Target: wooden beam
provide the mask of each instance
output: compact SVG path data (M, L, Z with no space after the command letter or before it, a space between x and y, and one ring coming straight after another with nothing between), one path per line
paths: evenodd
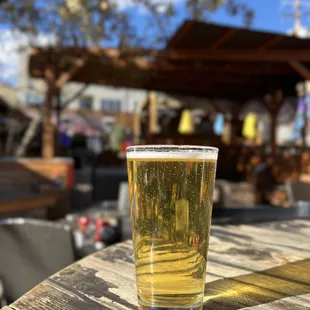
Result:
M70 104L71 103L75 100L82 96L86 90L89 86L89 84L85 83L87 84L85 84L76 92L68 99L61 105L61 111L65 110Z
M154 64L149 63L148 65L144 64L142 67L138 66L133 68L129 67L127 70L131 76L133 71L139 77L156 73L187 74L195 75L198 74L212 74L216 73L223 74L230 74L263 76L270 75L268 76L289 75L293 72L292 71L289 66L285 66L280 63L275 63L271 65L267 65L254 63L253 64L235 63L236 62L213 64L215 63L204 63L197 61L196 63L190 62L186 64L173 64L169 62ZM98 59L98 64L96 67L90 66L92 67L85 66L82 73L76 72L76 73L73 79L85 82L90 82L95 83L101 80L106 80L109 76L114 77L119 73L123 71L116 67L107 66L103 64L102 65ZM41 69L32 67L30 73L31 76L38 78L42 78L44 74ZM90 76L91 81L88 80Z
M212 96L216 94L220 97L225 97L234 94L234 95L243 97L243 96L247 97L248 95L254 98L262 95L262 91L257 87L246 87L238 86L240 87L230 86L225 86L218 84L200 84L190 83L192 84L186 83L179 83L167 85L167 83L161 82L156 83L151 83L145 86L145 88L155 90L174 93L185 93L193 95L197 93L202 93L208 96L208 95Z
M275 64L268 66L261 64L257 64L231 63L223 63L219 64L209 63L199 63L195 64L172 64L168 63L159 65L156 70L158 72L184 73L188 74L211 73L225 73L223 74L234 73L240 75L261 75L265 76L267 75L274 76L278 75L291 74L291 70L288 66L284 66L281 64Z
M183 26L179 29L169 42L168 47L175 47L180 40L192 29L193 25L196 22L190 21L186 21Z
M168 58L175 61L177 60L184 61L200 61L205 60L228 61L251 62L277 62L302 61L306 61L310 62L310 54L309 50L274 50L262 51L250 49L224 49L215 51L211 49L170 49L159 53L158 52L158 57Z
M130 49L126 51L122 51L115 49L107 49L97 53L92 52L90 49L86 50L84 57L91 54L98 56L103 56L102 61L106 62L108 58L115 58L116 60L128 58L144 57L165 58L173 60L219 60L247 62L249 61L258 62L262 62L266 61L271 62L305 61L310 61L310 54L308 49L293 49L289 50L285 49L265 50L245 49L220 49L215 52L213 48L191 49L185 49L169 48L163 51L148 49ZM71 55L65 52L56 54L57 58L60 55ZM34 54L34 62L36 57L40 60L39 54Z
M220 49L215 52L213 48L191 49L169 48L163 51L140 49L133 49L125 52L113 51L115 58L117 54L124 58L139 57L145 57L147 56L157 58L166 58L172 60L195 60L199 61L204 60L218 60L248 62L284 62L300 60L301 61L310 61L310 54L308 49L293 49L289 50L285 49L265 50L246 49Z
M309 80L310 78L310 70L305 65L298 61L289 61L289 64L293 70L294 69L303 79Z
M85 65L86 61L86 59L78 59L74 64L71 69L67 72L62 73L60 77L58 79L56 83L56 87L59 89L70 80L73 76L75 74Z
M261 44L258 50L262 51L266 50L271 47L277 43L284 38L283 37L283 36L276 35L274 36L268 40Z
M174 92L185 93L194 95L198 93L203 93L207 96L211 95L215 93L220 95L220 97L230 96L232 94L237 95L234 97L248 98L252 98L261 97L268 93L274 92L274 90L278 89L282 86L285 91L286 95L295 95L294 89L289 88L289 84L283 83L267 83L263 85L243 85L241 84L237 85L226 83L227 84L216 83L208 82L210 83L196 82L188 82L176 81L174 84L173 79L171 82L163 81L158 80L154 82L150 81L150 82L143 85L144 88L149 89L162 91L169 92Z
M213 77L207 78L192 78L190 77L182 79L183 78L166 77L156 78L150 80L142 86L151 88L154 87L166 88L167 89L174 88L178 88L190 91L191 90L202 90L206 92L211 92L215 90L223 92L223 93L228 92L242 93L243 92L251 92L263 94L274 91L280 87L285 87L287 84L285 80L274 80L276 79L268 80L254 81L238 80L222 77L215 77L213 80Z
M239 30L232 28L230 29L229 29L221 36L210 45L211 50L212 49L216 49L223 43L228 39Z
M261 93L257 93L249 92L246 91L242 93L232 92L224 92L224 93L220 91L206 92L202 90L190 90L178 88L172 88L170 89L157 87L157 88L151 87L153 88L148 88L150 89L163 92L169 94L171 94L179 96L192 96L205 98L214 99L224 98L237 101L244 101L252 99L257 99L261 98Z
M177 74L173 73L156 73L150 81L150 83L154 83L164 81L170 84L176 84L184 82L190 83L194 83L196 85L202 84L202 85L206 86L206 84L224 84L223 87L234 85L255 85L259 86L268 85L277 85L278 88L282 81L284 84L286 80L281 77L277 79L273 77L268 77L251 76L250 72L248 76L230 75L222 75L214 72L213 74L198 73L194 74L187 72L189 73L181 73Z

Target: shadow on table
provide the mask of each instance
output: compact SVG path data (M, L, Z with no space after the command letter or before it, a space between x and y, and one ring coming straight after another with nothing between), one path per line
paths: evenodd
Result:
M268 303L289 297L306 294L310 294L310 260L308 259L286 264L281 266L250 274L216 281L206 284L204 303L204 309L220 310L225 309L236 310Z

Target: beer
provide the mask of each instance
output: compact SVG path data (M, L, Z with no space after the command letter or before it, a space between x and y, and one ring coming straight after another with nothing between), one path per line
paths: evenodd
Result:
M211 156L203 152L189 153L185 152L161 153L155 152L127 152L127 159L131 212L138 296L140 304L145 306L186 308L187 307L201 306L203 301L207 256L208 247L217 152Z

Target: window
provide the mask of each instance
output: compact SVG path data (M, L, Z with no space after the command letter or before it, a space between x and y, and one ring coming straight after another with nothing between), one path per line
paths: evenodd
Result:
M104 111L120 111L121 109L121 102L118 100L102 99L101 104L101 110Z
M43 103L44 101L44 97L41 95L37 94L33 92L28 92L26 95L26 104L31 105L38 105Z
M110 101L108 100L103 99L101 102L101 110L104 111L110 111L111 106L110 105Z
M84 96L86 97L82 97L80 101L80 109L92 109L93 102L93 98L90 96Z

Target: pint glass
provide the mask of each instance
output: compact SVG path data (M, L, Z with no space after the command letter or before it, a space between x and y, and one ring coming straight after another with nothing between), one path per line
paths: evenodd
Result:
M214 186L218 149L210 147L190 146L132 146L127 149L127 160L133 239L138 297L140 308L167 308L198 309L202 307L203 302L212 207Z

